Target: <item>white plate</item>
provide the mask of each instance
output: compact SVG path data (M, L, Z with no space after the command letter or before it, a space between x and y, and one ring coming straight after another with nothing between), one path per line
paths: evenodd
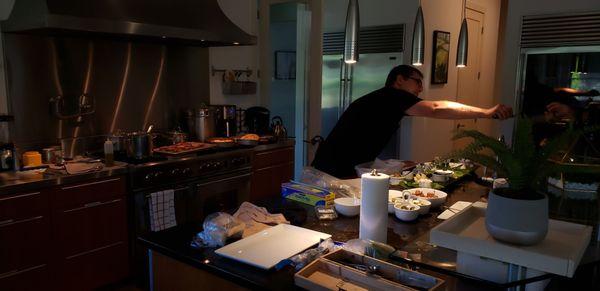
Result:
M425 197L415 196L416 197L425 199L431 202L431 208L433 208L437 207L441 205L445 202L448 194L442 191L429 188L412 188L404 191L409 191L413 196L416 191L420 191L424 193L434 192L436 196L436 198L429 198Z
M267 229L218 249L215 252L220 255L264 269L270 269L282 260L301 252L318 243L323 239L331 238L331 235L287 224L281 224Z

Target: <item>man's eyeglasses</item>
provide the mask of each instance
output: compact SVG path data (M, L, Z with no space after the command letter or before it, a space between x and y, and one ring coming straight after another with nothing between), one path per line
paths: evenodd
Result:
M422 79L413 77L408 77L413 80L420 86L422 86Z

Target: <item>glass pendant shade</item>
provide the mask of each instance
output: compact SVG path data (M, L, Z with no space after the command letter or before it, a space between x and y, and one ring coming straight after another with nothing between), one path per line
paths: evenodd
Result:
M458 41L458 45L456 61L456 66L460 68L461 67L466 67L467 65L468 51L468 34L467 21L464 17L462 22Z
M422 9L419 5L413 29L412 49L411 56L411 61L412 65L417 66L421 66L424 61L424 53L425 41L424 36L425 32L424 23L424 19Z
M359 59L359 31L360 27L359 16L359 11L358 0L349 0L346 20L345 33L344 52L343 57L345 63L356 63Z

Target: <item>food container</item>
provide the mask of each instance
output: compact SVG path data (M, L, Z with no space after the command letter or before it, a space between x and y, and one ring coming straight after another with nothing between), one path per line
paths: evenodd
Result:
M328 190L305 184L293 181L286 183L282 184L282 197L292 200L311 205L315 206L319 205L330 206L334 204L335 194Z
M420 198L425 199L431 202L431 208L437 207L441 205L445 202L448 194L442 191L429 188L414 188L412 189L404 190L411 193L411 198Z
M38 166L42 165L42 157L40 153L36 151L27 151L22 155L23 165L25 167L31 167Z
M424 215L428 213L431 207L431 203L429 200L420 198L415 198L417 199L410 199L409 203L416 205L420 207L419 211L419 215Z
M447 182L450 178L453 173L453 171L449 170L435 170L433 174L432 172L432 181L437 182Z
M425 290L430 291L437 290L444 290L445 281L439 278L426 274L421 273L393 264L349 251L344 249L339 249L323 256L309 264L294 275L295 284L307 290Z
M388 213L393 214L394 212L394 205L398 200L402 200L403 198L403 196L402 191L394 190L389 190L388 199Z

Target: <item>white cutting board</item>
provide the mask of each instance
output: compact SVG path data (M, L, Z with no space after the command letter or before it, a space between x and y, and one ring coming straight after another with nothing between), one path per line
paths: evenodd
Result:
M279 225L269 228L218 249L215 252L220 255L226 257L236 260L264 269L270 269L282 260L301 252L318 243L323 239L331 238L331 235L287 224L279 224Z

